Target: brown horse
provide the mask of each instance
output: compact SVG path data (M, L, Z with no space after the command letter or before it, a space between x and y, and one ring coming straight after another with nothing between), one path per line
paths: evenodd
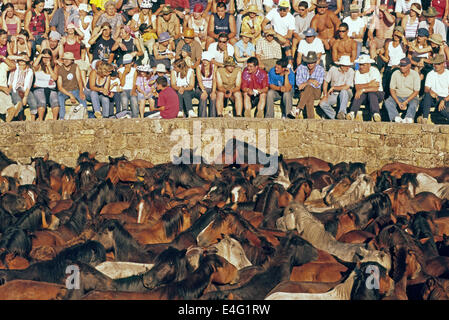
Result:
M384 165L379 171L390 171L392 176L398 179L400 179L404 173L425 173L437 179L441 183L441 179L449 174L449 168L447 167L425 168L411 165L399 162L396 162Z
M39 281L27 280L12 280L1 286L0 287L0 300L61 300L66 299L69 291L66 286L58 284Z
M298 267L294 267L290 276L290 281L305 282L303 281L316 282L336 282L341 280L343 276L342 274L346 272L349 269L343 265L339 263L322 263L310 262Z
M287 164L294 162L298 163L308 168L309 170L309 174L311 174L317 171L330 171L331 167L331 164L325 161L315 157L302 157L304 158L284 159Z
M421 211L440 211L442 208L444 200L440 199L432 193L428 192L422 192L418 194L413 198L410 193L409 189L405 187L399 188L391 188L383 192L388 195L391 201L394 214L397 216L403 216L409 214L414 214Z

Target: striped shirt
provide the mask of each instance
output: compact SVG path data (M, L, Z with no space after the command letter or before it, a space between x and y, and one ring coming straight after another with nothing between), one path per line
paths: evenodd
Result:
M319 89L324 80L325 72L323 67L319 65L316 65L314 70L313 71L311 75L308 68L306 65L300 65L297 70L296 79L296 83L298 86L306 82L310 79L313 79L318 81L319 82L319 86L311 85L313 87Z

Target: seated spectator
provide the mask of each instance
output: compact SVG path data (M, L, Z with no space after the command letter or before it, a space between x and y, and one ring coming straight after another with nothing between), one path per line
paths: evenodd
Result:
M159 112L160 117L164 119L172 119L176 118L176 116L179 110L179 100L175 98L177 98L177 94L175 90L169 86L166 77L158 77L156 81L157 89L159 91L158 98L157 107L149 111L155 111ZM150 116L156 118L157 114Z
M380 110L379 104L384 98L384 93L382 87L382 81L380 73L378 69L371 65L375 61L367 55L361 55L355 62L359 64L359 69L355 73L354 81L355 87L355 94L350 111L347 115L348 120L355 120L361 121L363 120L361 111L359 111L361 105L367 103L371 114L374 121L379 122L381 121Z
M25 54L29 57L31 58L32 50L31 51L32 45L30 40L29 42L29 35L27 31L23 29L17 34L17 35L12 38L10 42L8 42L8 55L18 55ZM0 36L0 44L1 44L3 40L3 36L1 34ZM2 50L0 48L0 55Z
M275 33L275 37L285 51L287 57L291 64L293 64L292 59L292 54L291 50L293 35L295 31L295 20L293 16L290 12L290 2L287 0L281 0L279 4L277 9L273 9L266 15L264 20L262 24L262 29L265 29L265 26L270 22L272 26Z
M242 33L240 36L241 39L234 45L235 51L234 55L239 67L242 68L246 65L247 60L252 57L255 57L255 47L250 40L252 39L252 35L248 33Z
M236 7L237 11L236 20L236 35L241 35L239 34L243 33L241 29L242 25L243 18L248 15L250 11L256 13L256 15L260 13L258 12L263 12L263 9L262 0L253 1L237 0L236 1ZM261 27L259 30L259 36L260 34Z
M160 77L165 77L167 80L168 85L171 86L170 75L170 73L168 72L163 64L158 64L154 70L152 75L150 75L150 80L149 84L150 86L150 91L149 100L150 110L155 106L157 105L158 95L156 79Z
M14 7L15 6L11 3L7 3L3 5L2 12L2 26L3 30L5 30L10 38L11 38L16 35L20 32L21 28L22 21L16 13Z
M297 106L298 107L292 110L292 114L296 116L299 108L299 112L301 115L306 107L307 119L315 119L314 100L320 99L322 91L321 87L325 76L325 71L323 67L318 64L318 58L316 53L312 51L302 58L304 63L297 68L296 80L296 84L300 92L300 98Z
M25 17L24 26L25 30L27 30L30 35L30 40L32 43L32 47L33 55L36 50L40 52L40 48L42 41L48 37L50 31L49 22L49 18L47 12L43 11L44 7L44 0L34 0L32 9L27 12Z
M109 98L109 113L108 117L114 117L114 115L120 112L121 112L121 94L123 90L122 88L120 79L117 70L113 70L110 76ZM114 110L114 106L115 108L115 113Z
M447 69L449 66L449 49L448 45L444 42L440 34L433 34L429 39L428 41L431 47L432 47L432 51L433 55L441 54L445 56L446 66Z
M0 56L7 57L9 53L8 52L8 39L7 32L4 30L0 29Z
M409 58L405 57L400 60L399 66L399 70L394 71L389 88L391 96L386 99L385 104L389 117L390 121L402 123L413 123L418 105L418 96L420 89L420 79L419 75L415 70L411 70L411 62ZM402 111L407 111L404 120L399 114L397 108Z
M234 46L229 43L228 42L228 36L226 33L222 33L219 35L218 42L211 43L208 50L207 51L211 53L213 58L212 62L218 67L220 67L224 66L224 60L228 57L233 57L234 55Z
M264 37L259 39L256 45L256 56L259 60L260 67L268 72L275 66L277 61L282 58L282 50L280 44L274 40L274 31L271 29L265 29L263 33L264 33Z
M167 31L159 35L158 43L153 46L153 57L150 57L150 64L152 68L159 64L165 64L166 69L170 70L173 62L175 58L175 47L173 39L172 39Z
M218 116L221 117L223 116L224 107L226 106L225 101L227 102L229 98L234 101L235 110L235 114L238 118L242 116L242 105L241 82L241 75L242 73L240 68L238 68L232 56L228 56L224 62L224 67L218 68L216 76L217 99L216 103Z
M269 88L267 95L266 113L265 116L267 118L274 118L274 101L281 99L281 103L282 115L284 117L291 113L293 100L293 96L295 83L295 75L292 69L288 65L288 59L280 59L276 61L275 66L269 70L268 74Z
M9 76L8 83L11 94L12 102L15 106L15 112L13 118L18 116L21 110L29 103L30 109L35 110L37 109L37 104L34 96L30 94L34 77L34 73L32 69L29 65L30 58L25 54L23 54L17 57L17 66L15 70L11 72Z
M200 43L194 39L194 30L189 28L185 28L183 34L183 39L180 39L176 47L176 59L179 59L181 57L181 53L182 49L186 44L189 49L190 49L191 56L190 56L193 64L192 68L195 69L200 64L202 55L202 51L203 51Z
M342 23L338 28L338 38L334 43L332 47L332 58L333 62L339 61L341 56L349 56L352 62L354 62L357 56L357 42L353 39L348 36L348 32L349 28L346 23Z
M58 99L60 108L59 113L59 119L64 119L65 115L65 102L67 98L70 98L70 101L73 105L77 103L82 104L87 109L86 98L83 89L83 84L82 80L81 73L78 66L74 63L75 59L74 58L73 53L66 52L62 57L62 65L58 69L58 78L57 82L58 92Z
M247 11L247 15L243 17L241 28L241 33L248 33L252 35L252 42L255 46L257 42L262 36L262 24L264 17L262 14L263 10L258 9L257 5L250 5Z
M104 22L99 28L94 29L92 36L92 38L88 41L91 46L92 57L93 61L98 60L105 60L109 63L112 63L114 60L114 54L112 49L115 43L111 36L111 26L108 22Z
M216 41L219 41L221 34L227 34L228 40L231 45L234 45L237 41L235 37L236 35L236 24L234 16L231 14L226 12L226 5L222 2L218 2L217 7L217 12L212 15L209 20L208 27L208 37L206 43L206 49L208 50L210 45Z
M184 114L189 117L195 117L197 116L193 110L192 101L195 85L195 75L194 70L188 67L186 63L183 59L177 59L174 63L174 67L171 73L171 86L177 93L179 101L179 111L178 116L184 116Z
M355 40L357 44L357 50L356 59L360 55L363 43L367 25L366 19L360 15L360 9L358 5L355 4L350 6L350 16L347 17L342 21L348 25L348 34L350 38Z
M180 21L176 14L174 14L172 8L169 6L164 6L160 13L160 14L157 18L157 26L156 28L158 37L164 32L168 32L169 36L175 40L179 39L181 36L180 25Z
M343 56L336 63L337 66L332 66L325 77L323 85L323 96L320 102L320 107L327 116L331 119L335 119L336 113L332 107L333 105L337 105L338 108L337 119L342 120L346 119L347 107L353 96L352 87L353 89L355 71L351 67L353 64L348 56Z
M44 49L41 54L37 57L33 65L35 78L32 93L36 101L37 109L30 108L31 120L35 120L37 114L37 120L42 121L44 120L45 113L47 105L51 106L52 114L52 119L57 120L59 113L59 105L57 87L56 87L58 76L54 61L52 59L51 51L48 49Z
M414 5L415 3L421 5L421 0L396 0L395 7L395 15L398 20L401 19L403 19L410 10L413 3Z
M234 15L236 10L235 7L235 1L227 0L212 0L212 4L211 13L217 13L217 7L220 2L222 2L225 4L225 8L228 13L232 15Z
M165 4L162 4L163 7L170 7L173 11L178 17L181 21L185 19L185 16L189 14L190 12L190 5L189 0L165 0Z
M88 13L92 11L90 10L88 5L82 2L79 6L79 15L80 19L79 24L79 29L82 33L83 35L82 44L83 42L85 48L88 49L90 48L89 39L90 41L92 30L92 16ZM82 58L85 59L84 55ZM88 53L87 51L86 54Z
M198 114L199 117L216 117L216 85L215 68L211 61L212 57L210 53L206 51L202 53L202 58L201 63L196 69L196 76L198 84L197 88L195 92L195 97L199 99ZM209 107L207 107L207 102L209 99Z
M151 71L152 71L150 67L146 65L141 65L137 67L135 76L134 77L135 80L133 84L133 92L137 93L137 99L139 107L139 114L141 118L144 118L144 112L147 101L151 105L150 101L152 92L151 91ZM132 118L138 118L133 111Z
M434 69L428 73L425 83L425 92L422 101L422 116L418 117L417 122L422 124L431 123L429 114L431 106L435 106L437 111L444 117L446 121L449 121L449 71L445 67L445 59L443 55L436 55L431 61Z
M78 25L79 25L79 10L74 0L61 0L62 7L58 8L49 22L50 27L52 31L57 31L61 36L65 35L67 28L68 24L72 23Z
M305 38L304 34L303 34L306 30L310 28L311 21L314 15L314 12L308 10L309 8L308 2L304 1L300 1L297 7L297 13L294 14L295 22L295 30L294 35L293 33L294 38L292 42L292 53L296 52L298 44L301 40Z
M433 7L430 7L422 13L425 18L425 20L420 22L418 28L424 28L428 30L430 35L435 33L440 35L444 38L442 39L446 39L446 27L444 23L436 18L438 14L437 10Z
M11 60L0 55L0 114L5 114L6 122L11 122L16 112L20 107L21 103L13 104L8 83L8 72L11 72L16 69L16 64Z
M186 28L194 29L194 40L201 44L203 51L206 47L207 34L207 30L209 19L209 15L204 16L204 9L203 4L197 3L193 9L192 13L187 20L186 24Z
M142 61L143 64L147 64L149 60L149 55L153 55L153 47L155 43L157 38L156 29L156 18L158 17L151 12L152 3L143 1L140 5L140 10L136 13L134 15L129 25L134 33L136 37L139 41L144 53L145 58Z
M62 63L61 59L64 52L63 45L59 42L62 38L60 34L56 31L51 31L48 40L44 40L42 43L42 50L49 48L52 53L52 57L53 61L59 65L63 64Z
M410 41L414 40L417 36L417 32L419 23L419 19L421 15L422 11L421 6L419 3L412 3L409 13L404 16L401 21L401 25L405 31L405 36L408 41Z
M116 58L116 64L120 67L123 63L123 56L126 54L131 54L136 61L137 62L140 57L143 57L143 50L140 42L134 35L130 27L125 25L120 28L121 29L119 35L116 40L113 46L112 45L112 50Z
M128 105L130 105L131 113L133 118L137 118L139 114L138 105L137 94L133 94L133 89L134 79L137 73L132 55L126 54L123 58L123 62L121 67L117 71L119 75L122 92L120 93L121 101L121 106L120 110L117 110L117 113L128 109Z
M325 52L322 40L317 37L317 32L313 28L309 28L303 32L304 38L299 43L297 51L297 66L301 65L302 61L302 57L306 55L312 51L316 53L319 61L321 60L322 56Z
M73 52L75 59L75 63L79 66L81 73L83 81L83 85L85 86L87 82L87 73L89 69L89 62L81 58L86 56L85 51L86 50L82 41L84 35L73 23L67 24L67 35L61 39L60 44L65 52Z
M412 64L412 68L420 74L423 80L426 74L432 70L432 66L430 62L432 52L432 48L427 41L429 36L428 30L423 28L418 28L418 35L417 39L409 44L408 55L410 59Z
M123 23L122 15L117 12L116 3L110 0L105 3L104 8L105 6L105 11L99 14L98 20L96 20L95 15L93 20L92 25L96 27L101 27L107 22L111 29L111 36L114 40L118 38L120 34L121 27Z
M98 118L109 118L110 108L110 103L109 99L111 95L110 92L110 76L113 70L113 66L105 61L100 61L96 63L95 69L90 72L88 85L85 90L87 100L91 102L95 117Z
M243 95L244 110L244 117L251 117L251 110L254 106L258 107L256 109L257 118L264 118L264 111L266 102L266 98L268 90L268 76L267 72L259 67L257 58L252 57L247 60L247 67L243 70L242 75L242 80L241 87Z
M394 30L395 24L395 17L389 13L386 5L380 5L378 10L378 14L373 15L371 23L369 24L368 39L370 54L371 58L373 59L377 57L377 54L383 50L386 40L391 38Z

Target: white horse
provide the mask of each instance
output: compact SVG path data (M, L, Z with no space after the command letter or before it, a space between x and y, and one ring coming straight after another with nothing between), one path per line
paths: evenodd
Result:
M36 177L36 171L33 165L25 165L19 163L19 162L16 164L12 164L8 166L2 170L1 175L4 176L12 177L17 179L20 185L31 184L33 183Z
M433 177L425 173L416 173L416 179L412 178L415 176L412 174L409 175L409 180L406 184L413 198L419 193L424 192L430 192L434 194L441 199L449 199L449 183L440 183Z
M252 264L247 257L244 250L239 241L233 238L228 235L224 235L224 238L219 242L209 247L216 250L216 254L222 257L235 266L239 270L252 265Z
M330 233L326 231L324 225L312 214L307 210L303 204L296 202L291 202L284 210L284 215L276 221L277 226L281 231L297 230L300 236L311 243L315 247L337 257L346 262L355 262L360 256L367 260L377 262L389 271L391 268L391 257L386 253L382 251L366 249L363 244L354 244L339 242Z
M120 262L106 261L94 267L99 271L111 278L114 279L126 278L134 275L138 275L147 272L155 265L151 264L147 264L130 262Z

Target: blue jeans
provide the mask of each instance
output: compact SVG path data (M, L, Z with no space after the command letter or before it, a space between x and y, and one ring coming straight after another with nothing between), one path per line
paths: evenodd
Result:
M59 119L64 119L65 115L65 101L70 97L66 95L59 91L58 94L58 99L60 108L59 111ZM81 99L80 96L80 91L78 90L74 90L72 91L68 91L72 94L73 94L78 101L80 103L86 108L87 108L87 104L86 101Z
M390 121L394 121L395 117L400 115L397 109L397 104L392 97L391 95L390 97L385 100L385 106L387 110L389 117ZM416 112L416 111L418 104L418 98L416 97L410 101L407 106L406 115L405 117L414 119ZM405 101L409 97L397 97L399 101L401 103Z
M123 90L121 93L121 105L123 110L127 110L128 108L128 104L130 104L132 116L132 118L136 118L139 116L138 101L137 96L132 96L131 93L132 90Z
M343 91L333 93L329 95L327 101L320 103L320 107L327 116L331 119L335 119L336 112L335 111L332 107L332 105L338 105L339 109L338 110L339 114L340 112L345 114L348 112L346 112L348 105L349 101L351 100L353 95L352 90L341 90Z
M95 91L85 88L84 91L87 100L91 102L94 112L100 112L102 113L102 117L106 118L109 117L109 110L110 104L109 97L102 94L97 91Z

